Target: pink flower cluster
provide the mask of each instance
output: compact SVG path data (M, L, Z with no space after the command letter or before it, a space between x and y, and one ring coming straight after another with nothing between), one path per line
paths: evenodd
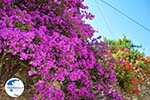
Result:
M88 39L91 39L95 31L89 24L85 24L82 20L84 18L88 19L92 19L94 16L87 12L87 7L83 5L82 0L0 0L0 53L5 52L17 56L20 60L29 62L29 64L33 66L34 70L29 71L29 76L36 75L40 75L41 78L36 84L37 87L35 95L34 100L38 100L39 93L42 97L42 100L81 100L85 99L90 100L97 100L101 98L105 98L113 100L124 100L119 95L119 93L112 86L116 81L115 74L113 68L115 62L108 50L109 47L103 42L98 42L96 39L89 43ZM54 86L53 82L57 82L58 84ZM106 59L107 55L110 59Z

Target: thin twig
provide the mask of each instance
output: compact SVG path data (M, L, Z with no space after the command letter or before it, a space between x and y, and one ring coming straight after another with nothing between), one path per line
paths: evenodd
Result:
M19 64L23 66L28 69L29 69L29 66L28 66L22 62L20 61L19 60Z
M5 52L4 52L0 60L0 62L3 60L7 53Z

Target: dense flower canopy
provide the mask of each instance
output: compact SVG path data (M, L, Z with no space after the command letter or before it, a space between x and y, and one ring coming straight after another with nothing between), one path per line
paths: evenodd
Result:
M83 5L82 0L0 0L0 53L8 53L18 57L21 61L25 61L32 66L31 71L30 69L29 74L32 78L33 75L40 75L40 79L36 84L37 88L35 92L34 100L36 100L40 97L44 100L65 100L81 100L85 99L90 100L96 100L102 98L113 100L123 100L119 95L118 91L113 87L113 83L116 82L116 77L113 69L115 65L115 61L112 56L108 49L109 47L103 42L98 42L96 39L91 42L88 41L93 35L95 31L89 24L85 24L82 20L84 18L88 19L92 19L93 15L87 12L87 7Z

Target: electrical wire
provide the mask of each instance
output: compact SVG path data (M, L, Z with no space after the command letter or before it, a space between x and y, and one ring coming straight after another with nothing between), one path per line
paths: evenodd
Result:
M112 37L112 33L111 28L110 28L108 23L101 9L98 5L97 1L95 0L96 5L100 12L100 14L101 14L104 21L106 25L106 26L108 29Z
M122 15L124 16L133 22L141 27L149 32L150 32L150 29L141 24L132 18L130 17L126 14L121 11L115 7L103 0L100 0L101 2L110 7L121 14Z

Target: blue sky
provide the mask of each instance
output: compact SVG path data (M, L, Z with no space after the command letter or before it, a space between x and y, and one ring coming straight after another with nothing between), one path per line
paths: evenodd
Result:
M133 43L138 45L142 45L142 46L145 50L143 51L147 54L145 55L150 55L150 32L147 31L133 22L122 15L113 9L101 2L101 0L84 0L84 4L89 6L89 11L93 13L95 16L94 20L90 21L86 21L86 22L91 24L95 29L99 31L99 32L94 35L96 37L100 35L101 35L110 39L115 39L123 37L123 32L127 37L128 39L132 40ZM105 1L118 9L130 17L137 21L141 24L150 29L150 0L103 0Z

